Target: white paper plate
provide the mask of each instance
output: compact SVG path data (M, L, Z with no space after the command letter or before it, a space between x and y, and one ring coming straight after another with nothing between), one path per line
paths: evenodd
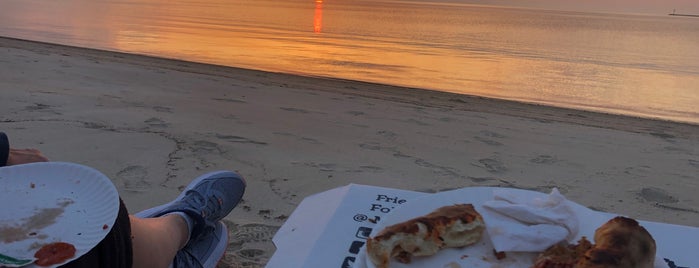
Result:
M119 210L119 198L116 188L108 178L97 170L82 165L60 162L45 162L6 167L0 168L0 220L0 253L17 258L31 259L36 251L43 245L54 242L65 242L74 245L76 249L75 256L66 261L74 260L86 253L101 241L111 229ZM34 264L27 267L39 267ZM19 228L10 231L12 227Z
M448 268L487 267L530 267L537 255L532 253L507 253L507 257L502 260L496 260L491 243L486 231L482 239L474 245L462 248L448 248L440 250L436 255L425 257L413 257L410 264L400 263L392 259L390 263L390 268L412 268L425 267ZM387 226L406 221L429 213L440 207L461 203L471 204L485 217L483 203L493 199L493 187L468 187L460 189L429 195L412 200L408 203L395 209L379 222L374 228L370 236L373 237ZM573 209L580 215L586 215L582 218L585 222L581 224L580 230L577 239L584 235L591 239L596 228L609 219L608 215L599 214L574 202L568 201ZM366 247L360 251L354 268L373 268L377 267L366 257ZM530 199L547 196L543 193L517 189L506 189L520 196Z

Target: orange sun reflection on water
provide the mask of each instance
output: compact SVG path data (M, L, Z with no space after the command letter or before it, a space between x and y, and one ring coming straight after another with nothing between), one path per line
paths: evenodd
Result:
M313 24L315 34L316 33L321 33L322 27L322 8L323 0L315 0L315 8Z

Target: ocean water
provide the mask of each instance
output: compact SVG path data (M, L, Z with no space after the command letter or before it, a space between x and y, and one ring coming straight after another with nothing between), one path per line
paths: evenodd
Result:
M165 57L269 71L357 80L491 97L558 106L694 123L699 123L699 18L686 17L587 13L479 6L462 4L397 1L289 0L1 0L0 5L0 35L33 40Z

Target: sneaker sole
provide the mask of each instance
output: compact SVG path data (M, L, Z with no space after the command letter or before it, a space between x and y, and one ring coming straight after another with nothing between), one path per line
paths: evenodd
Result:
M212 252L210 256L203 264L203 268L215 268L224 256L229 242L229 238L227 226L223 222L219 221L218 226L222 228L216 228L216 230L220 230L218 236L226 239L221 239Z
M228 246L229 240L228 230L226 225L222 222L220 220L217 224L219 228L215 228L215 231L218 231L218 237L226 238L219 241L219 242L212 251L210 256L202 264L203 268L216 268L225 255L226 250ZM174 264L170 264L167 268L172 268Z
M243 185L246 186L246 182L243 177L238 174L234 172L226 171L216 171L207 173L196 178L196 179L189 183L187 187L172 201L162 205L146 209L133 215L139 218L149 218L151 217L164 208L181 199L185 196L186 192L191 189L200 182L205 179L213 177L233 177L241 180Z

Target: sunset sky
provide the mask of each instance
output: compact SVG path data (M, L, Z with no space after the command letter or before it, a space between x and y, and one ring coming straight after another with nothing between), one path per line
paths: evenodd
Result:
M560 10L589 11L601 12L624 13L668 14L672 12L674 8L679 13L690 13L695 14L699 13L699 0L666 0L662 1L656 0L429 0L427 1L452 2L489 5L508 6L527 7Z

